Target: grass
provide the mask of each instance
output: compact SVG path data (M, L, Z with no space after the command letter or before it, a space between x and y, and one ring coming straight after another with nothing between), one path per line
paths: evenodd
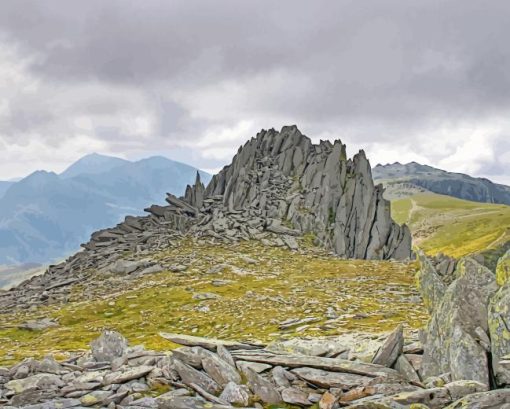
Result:
M93 292L91 301L81 302L83 288L76 287L70 303L63 306L46 307L35 311L18 311L0 318L0 363L10 363L29 356L39 357L51 353L63 358L70 352L82 350L105 328L116 329L122 333L134 344L143 344L150 349L167 350L174 346L157 335L161 331L239 340L256 340L266 342L298 336L315 336L339 334L352 331L377 333L393 329L399 323L404 322L407 329L420 328L428 318L414 286L415 264L376 261L342 260L322 253L309 251L298 253L279 248L269 248L255 242L245 242L234 247L184 241L171 250L155 255L156 259L189 264L188 270L179 273L163 272L132 280L123 280L118 277L105 277L89 290ZM17 329L17 324L28 319L47 316L57 318L61 326L38 332ZM278 324L288 319L310 317L316 321L281 331ZM220 298L200 301L193 295L212 292ZM325 318L328 307L333 308L339 317L333 319ZM252 265L247 257L258 260Z
M429 254L443 253L456 258L484 250L495 248L510 240L510 206L473 202L442 195L428 193L424 193L392 201L392 216L399 223L407 223L412 231L414 244Z

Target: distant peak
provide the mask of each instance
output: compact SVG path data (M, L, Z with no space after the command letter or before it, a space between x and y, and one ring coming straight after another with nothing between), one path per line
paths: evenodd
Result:
M100 154L96 152L93 152L82 157L68 167L65 171L60 174L61 177L68 178L86 174L94 174L101 173L130 162L126 160L117 157Z

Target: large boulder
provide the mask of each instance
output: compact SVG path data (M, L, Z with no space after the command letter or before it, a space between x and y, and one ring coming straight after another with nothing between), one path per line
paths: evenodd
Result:
M117 358L121 357L126 354L128 346L128 341L119 333L114 331L106 330L97 338L90 343L92 355L97 362L111 362Z
M492 299L489 307L488 322L490 332L492 359L493 371L496 383L501 386L506 385L510 385L510 282L509 278L510 270L510 250L499 260L496 270L496 278L498 283L501 287Z
M424 340L424 353L422 369L424 378L450 372L453 380L473 380L489 385L489 363L487 350L488 346L488 327L487 316L489 299L496 292L498 287L493 273L471 257L463 258L458 264L455 273L456 278L446 290L441 300L437 302L426 330Z

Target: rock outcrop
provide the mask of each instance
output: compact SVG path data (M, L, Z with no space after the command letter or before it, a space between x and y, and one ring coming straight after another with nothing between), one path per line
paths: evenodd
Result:
M450 372L453 380L467 379L479 381L489 386L488 331L487 316L489 299L497 290L494 275L491 271L470 258L465 258L459 264L456 271L457 279L447 288L441 301L436 305L427 329L427 333L424 348L423 372L425 377Z
M455 380L466 379L478 381L488 386L505 387L510 384L510 333L509 329L510 319L510 284L508 278L508 262L510 255L510 250L500 260L494 272L490 270L473 257L462 258L456 265L451 283L452 274L440 273L437 269L442 263L430 259L421 254L420 258L422 266L418 282L421 291L430 308L431 319L423 335L424 352L422 370L424 376L438 376L447 373Z
M490 302L489 309L488 323L490 334L492 358L492 363L495 382L498 386L510 385L510 278L510 249L500 260L496 268L496 280L500 287Z
M281 133L274 130L262 131L239 150L232 163L214 177L206 190L206 197L221 197L223 206L229 211L252 211L265 222L265 227L283 225L294 231L314 234L320 244L333 250L336 254L351 258L374 259L404 259L410 257L411 236L407 227L400 227L391 220L389 202L382 198L382 186L374 186L369 163L362 150L351 160L346 158L346 147L338 140L333 143L324 140L316 146L294 126L282 128Z
M93 280L95 274L109 273L139 275L160 271L164 268L173 270L176 266L153 262L150 255L171 247L178 241L186 237L203 240L235 243L241 240L257 240L268 246L281 246L298 251L302 237L313 238L316 244L343 257L366 259L407 259L411 257L411 236L408 227L398 225L391 219L389 202L382 198L382 185L374 186L369 163L362 150L352 159L347 159L345 146L339 140L332 143L324 140L316 146L293 125L278 132L273 129L261 132L240 148L231 165L225 167L205 188L197 174L196 184L187 187L184 197L167 194L168 206L152 205L145 210L150 214L144 217L126 217L125 221L114 227L93 233L90 241L82 245L84 250L70 257L64 262L49 268L45 274L31 278L13 290L0 294L0 312L19 306L26 307L67 301L71 286Z
M387 366L339 358L275 352L260 346L171 334L163 334L165 338L184 345L172 351L150 351L141 346L129 347L122 334L107 331L91 343L92 350L79 354L59 363L50 356L41 360L27 359L11 367L0 368L0 405L9 408L44 409L89 407L115 409L140 409L144 408L165 409L224 409L236 407L253 408L291 406L327 409L343 407L362 408L442 408L462 398L474 402L503 403L509 400L507 392L489 393L485 384L472 381L456 381L440 385L424 385L410 363L407 371L401 372ZM391 347L398 340L399 361L407 358L402 351L401 329L399 327L382 346Z

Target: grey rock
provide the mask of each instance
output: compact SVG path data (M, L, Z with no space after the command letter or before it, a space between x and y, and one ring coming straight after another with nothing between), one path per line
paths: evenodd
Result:
M148 366L142 365L114 372L109 373L104 376L103 383L104 385L117 384L123 383L134 379L138 379L146 375L151 372L154 368L152 366Z
M496 383L500 386L510 385L510 282L503 279L503 264L507 264L505 268L510 269L510 251L508 251L505 256L501 258L497 266L498 280L501 286L490 302L488 316L488 325L490 333L490 346L492 354L492 365Z
M235 367L226 362L217 355L207 350L200 347L194 347L198 349L197 353L202 359L202 366L205 372L217 383L221 386L224 386L230 382L241 383L241 377L235 368Z
M59 376L52 374L37 374L21 379L11 380L4 385L6 389L15 393L19 394L27 390L32 389L47 390L56 389L64 385L62 381Z
M217 348L217 353L220 358L229 365L234 368L236 367L235 361L229 351L222 345L218 345Z
M464 396L476 393L485 392L488 390L488 386L479 382L473 381L459 380L461 381L456 381L446 384L445 387L448 391L450 395L452 400L457 400L464 397Z
M421 381L418 374L407 358L405 354L400 355L395 363L395 369L404 376L404 378L411 382L415 382L419 383Z
M283 401L292 405L305 406L311 406L312 404L308 398L309 394L299 389L290 387L282 390L281 394Z
M180 345L189 346L199 346L211 350L216 350L217 346L221 345L230 350L240 349L245 350L256 349L260 349L260 346L256 346L248 344L232 341L219 340L212 338L208 338L186 335L180 334L164 333L162 332L158 334L164 338L172 342Z
M277 366L273 368L271 372L274 382L277 386L285 388L290 387L290 379L295 378L295 376L280 366Z
M118 332L106 330L96 339L92 341L90 345L92 354L95 360L99 362L112 362L116 358L122 357L127 351L128 344L126 339L120 334Z
M173 365L179 376L182 380L184 384L189 385L195 384L197 385L209 393L214 395L221 391L220 387L214 380L204 373L197 370L177 360L174 360Z
M350 373L334 372L330 372L319 369L305 367L301 368L297 368L290 371L304 380L320 387L328 388L339 388L344 390L348 390L354 387L368 385L372 378L365 376Z
M233 382L229 382L225 387L219 397L222 400L234 405L249 406L250 394L248 388L244 385L239 385Z
M245 373L247 378L247 383L252 392L263 402L269 404L276 404L281 402L282 398L280 394L273 384L251 369L247 369Z
M243 373L245 373L248 369L251 370L255 371L257 373L261 373L271 368L272 366L268 364L261 363L255 362L250 362L242 361L238 360L236 363L237 368Z
M486 392L480 392L465 396L457 401L446 407L446 409L503 409L506 404L510 404L510 389L502 389L498 390L494 390Z
M457 277L448 287L443 297L434 310L429 323L427 327L422 368L424 378L449 372L454 380L473 380L489 385L489 363L486 349L478 342L477 327L488 333L488 307L489 299L497 290L494 274L472 258L466 257L458 263L455 273Z
M94 391L87 394L81 397L80 400L81 404L86 407L98 405L102 404L106 399L112 395L112 391L105 391L97 390L99 391Z
M220 405L207 402L199 398L193 397L174 397L167 399L158 401L158 409L231 409L231 406Z
M400 324L388 337L384 343L377 352L375 356L372 361L372 363L389 367L393 366L397 359L403 352L404 339L403 332L403 326Z

